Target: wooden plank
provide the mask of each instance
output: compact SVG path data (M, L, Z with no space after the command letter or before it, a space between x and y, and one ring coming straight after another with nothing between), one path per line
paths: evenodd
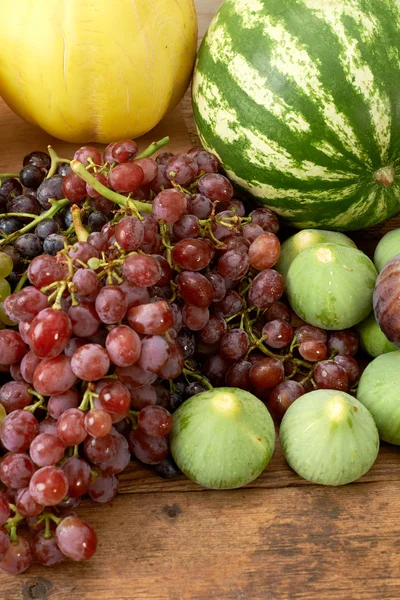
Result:
M388 600L400 598L397 558L397 514L399 509L400 449L384 445L372 470L356 484L334 489L313 486L302 480L288 468L278 446L268 469L246 489L227 492L205 491L181 476L172 480L162 480L149 469L134 463L120 478L120 495L109 505L101 506L85 500L77 512L94 525L99 536L99 549L94 558L86 564L65 563L52 570L35 565L18 578L0 574L0 600L212 600L290 600L295 599ZM54 140L15 117L0 101L0 125L2 136L0 151L0 172L19 169L24 155L34 149L44 149L51 142L59 153L70 156L77 147ZM141 140L141 149L154 140L170 134L172 151L183 151L197 141L190 106L190 93L184 103L153 132ZM384 232L400 224L397 219L370 231L353 234L358 244L370 254ZM197 0L200 40L221 0ZM191 143L181 116L181 108L189 125Z
M93 523L99 534L99 550L92 560L83 564L64 563L52 569L35 566L18 578L4 577L1 581L1 599L6 600L202 600L328 600L392 600L400 598L400 581L398 577L398 514L400 505L397 483L370 484L337 488L289 488L277 490L240 490L222 493L178 494L142 494L134 497L120 496L110 505L99 508L87 503L78 511Z
M0 128L1 134L0 157L0 173L13 172L18 173L22 166L23 157L28 153L34 150L47 150L48 144L52 145L59 155L67 158L71 158L80 145L60 141L34 126L26 123L12 112L0 98ZM159 140L166 136L170 136L170 142L168 146L168 151L175 152L187 150L191 143L185 123L182 117L181 107L178 107L155 128L150 132L137 140L141 150L142 150L155 140ZM105 147L98 144L90 144L99 147Z
M204 490L182 475L173 479L165 480L161 478L150 469L136 463L132 462L128 469L120 477L120 493L127 494L179 492L200 492ZM258 479L257 479L245 487L249 489L268 489L292 487L306 488L312 485L301 478L289 468L283 456L277 441L275 453L268 466ZM357 481L354 485L384 482L400 482L400 447L391 446L383 442L376 462L368 473ZM215 492L207 491L212 494Z

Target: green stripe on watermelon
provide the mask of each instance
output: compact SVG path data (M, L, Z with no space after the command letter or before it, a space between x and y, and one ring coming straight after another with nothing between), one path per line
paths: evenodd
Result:
M362 2L366 12L361 11L361 0L326 2L321 9L317 0L305 0L294 3L287 0L241 0L241 2L225 1L217 15L200 49L193 85L193 103L195 118L203 144L218 155L230 176L240 187L299 227L322 227L345 230L357 229L380 222L400 211L398 174L400 125L396 80L400 74L398 46L391 46L400 17L399 9L389 10L387 0L378 6L369 2ZM394 167L382 179L387 184L394 177L392 185L378 184L374 178L376 170L387 165ZM329 11L331 6L340 7L346 12L338 21ZM321 19L321 12L325 12L325 20Z

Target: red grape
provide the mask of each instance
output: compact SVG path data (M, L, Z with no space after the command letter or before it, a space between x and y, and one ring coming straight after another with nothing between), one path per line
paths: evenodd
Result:
M40 311L47 307L47 297L34 287L30 286L23 289L21 291L14 295L12 308L13 314L17 321L31 322Z
M280 360L273 358L264 358L253 365L249 373L250 380L253 386L257 388L274 388L284 380L284 368L282 363Z
M41 468L34 473L29 483L29 490L32 497L37 503L46 506L53 506L59 503L68 493L68 482L64 473L59 467L51 466L47 466Z
M129 435L129 444L134 455L142 462L146 464L157 464L167 457L169 452L168 442L165 437L156 437L147 435L140 429L135 429Z
M62 413L71 408L77 408L79 403L79 396L77 390L71 389L61 394L56 394L50 397L48 401L47 406L48 414L54 419L58 419Z
M200 225L199 220L195 215L185 214L177 220L173 225L173 235L176 240L180 240L188 238L197 238L200 232Z
M102 321L107 324L114 324L123 319L127 310L127 301L124 292L118 286L108 285L100 290L96 298L95 306L97 314Z
M120 163L124 163L134 159L138 152L138 145L134 140L126 139L110 144L106 148L104 156L104 160L111 164L114 162Z
M221 201L230 200L233 195L233 187L227 178L222 175L216 174L206 174L199 179L198 184L198 191L214 201Z
M99 330L101 323L100 319L93 304L81 301L77 306L71 306L68 311L68 316L71 322L72 328L72 332L75 336L86 338L95 335Z
M280 349L285 347L289 345L292 340L294 335L294 331L288 322L281 320L271 320L265 324L262 330L262 335L265 339L266 345L272 348L276 349Z
M198 172L198 163L190 155L182 153L171 157L169 161L165 164L166 170L166 176L171 180L181 185L185 185L191 182L196 176Z
M284 288L284 281L281 275L276 271L272 269L268 269L260 272L253 280L250 286L248 294L249 303L259 308L268 308L273 303L277 301L282 296Z
M22 536L18 536L18 541L10 543L9 548L3 559L1 560L0 565L1 570L13 575L22 573L28 569L32 562L32 554L29 542Z
M77 150L74 155L74 159L80 162L86 166L89 166L88 158L91 158L94 164L98 166L102 164L102 156L100 150L92 146L83 146Z
M39 358L53 358L61 354L70 339L72 331L72 325L68 316L64 312L48 308L43 310L33 319L29 332L29 341L31 349Z
M98 287L98 280L95 271L88 269L78 269L73 276L72 281L75 287L75 293L77 293L86 296L91 294L97 291Z
M232 249L225 252L218 262L217 269L218 267L218 273L225 279L237 280L245 276L249 268L249 257L242 251Z
M334 389L347 392L349 387L347 374L344 368L338 364L326 360L315 365L313 372L314 380L319 389Z
M11 512L11 511L8 500L2 491L0 491L0 526L4 525L7 521L10 516Z
M155 405L157 402L157 396L156 391L154 386L147 384L139 388L130 388L131 398L131 403L132 407L136 410L140 410L146 406Z
M175 189L166 189L157 194L152 203L152 213L154 218L159 221L169 224L173 224L181 218L185 214L187 207L185 194Z
M35 467L31 459L27 454L23 453L8 452L2 459L0 463L0 481L8 488L12 488L17 489L27 487L32 476L35 471Z
M140 166L133 162L125 162L114 167L110 172L108 176L108 181L111 187L116 191L121 193L132 192L142 185L144 180L144 173Z
M54 465L60 461L63 458L65 450L65 446L62 440L58 437L49 433L40 433L32 442L30 446L30 455L34 463L40 467Z
M74 354L71 360L71 368L74 374L79 378L85 381L94 381L100 379L107 374L110 366L110 360L106 351L106 350L97 344L86 344L77 350Z
M279 230L279 221L277 215L267 208L258 208L249 213L252 223L261 226L264 231L270 232L276 234Z
M58 546L63 554L75 561L89 560L95 552L97 547L97 537L92 527L86 522L74 516L68 516L61 521L57 526L56 531L56 538Z
M147 371L141 368L136 364L123 368L118 368L116 370L119 380L127 385L131 388L139 388L145 385L151 385L157 378L157 374L150 371Z
M358 336L355 330L349 329L346 330L331 332L328 343L328 349L330 353L335 352L340 355L353 355L357 353L358 347Z
M86 190L86 184L84 180L74 173L70 173L63 179L62 188L63 194L69 201L77 203L85 199L87 193Z
M326 345L322 341L316 340L305 340L300 344L299 348L299 352L302 357L306 360L310 362L317 362L326 359L328 356L328 350Z
M116 476L112 474L110 475L106 475L99 473L92 484L90 486L88 492L89 497L94 501L100 503L105 503L110 501L116 496L118 488L118 480Z
M159 335L145 337L142 341L141 353L137 365L145 371L149 371L156 373L164 366L169 356L169 345L165 338Z
M143 158L139 158L135 160L135 164L137 164L142 170L144 174L143 186L151 183L157 177L158 171L158 165L156 161L148 157Z
M125 251L130 252L138 249L142 243L144 238L144 227L141 221L137 217L129 216L120 220L115 229L115 236L118 243Z
M20 335L15 330L5 329L0 331L0 349L1 365L11 365L21 361L27 351L27 348Z
M280 243L278 238L273 233L265 232L258 236L252 243L249 249L249 256L250 264L256 269L260 271L271 268L278 262L280 255Z
M120 367L128 367L137 362L141 352L141 341L137 333L129 327L125 325L120 325L108 333L106 340L106 348L109 356L113 364ZM128 314L128 321L129 319L129 313Z
M303 386L298 382L291 380L286 380L281 383L271 390L267 405L272 414L278 421L282 420L285 413L290 406L294 401L305 393Z
M32 542L32 550L34 558L41 564L47 566L54 566L66 560L66 556L61 551L58 546L56 538L53 534L49 537L46 536L44 531L39 531L36 535Z
M161 378L166 379L174 379L178 377L182 372L184 367L184 362L185 358L184 353L180 344L178 343L170 343L169 348L169 355L166 363L158 370L158 374Z
M85 413L77 408L70 408L63 412L60 416L57 423L57 434L61 441L67 446L74 446L83 442L87 435L84 423L85 419Z
M99 398L102 408L109 413L126 413L129 411L131 400L129 390L125 385L118 381L112 381L103 387L99 394Z
M249 373L252 366L252 363L247 360L238 360L232 364L227 371L225 379L227 385L230 387L240 388L251 392L252 387L250 382Z
M15 410L22 409L31 404L32 400L32 397L29 393L29 385L23 381L11 381L4 384L0 389L0 402L6 410L9 413Z
M168 411L160 406L147 406L141 410L138 416L138 426L146 435L159 437L166 436L172 430L173 424L173 419Z
M353 386L360 378L361 374L361 369L357 361L353 356L340 354L334 357L333 360L334 363L340 365L346 372L348 378L349 386Z
M127 256L123 265L123 274L130 283L139 287L149 287L155 285L159 280L162 274L161 268L157 261L153 257L136 254Z
M130 326L139 333L149 335L155 335L164 333L173 326L173 314L168 304L163 299L161 301L134 307L130 309L127 316Z
M41 288L63 279L66 274L65 269L65 264L59 258L45 254L32 258L28 268L28 277L31 284L37 288Z
M295 330L296 338L296 342L301 343L307 340L318 340L326 344L328 340L328 335L324 330L309 324L306 324L299 327Z
M222 338L220 345L220 352L223 357L233 360L237 360L244 357L248 350L250 345L249 339L247 333L242 329L233 329L226 332Z
M208 322L209 318L209 312L208 308L202 308L186 302L182 310L182 314L183 322L187 328L193 331L197 331L204 328Z
M64 355L61 355L54 358L42 360L35 370L33 377L33 386L37 392L45 396L50 396L67 392L76 382L77 378L72 369L72 363L70 358Z
M44 507L36 502L32 497L30 493L29 488L24 488L19 490L15 503L18 513L25 518L31 518L37 516L43 512Z
M201 239L185 239L176 243L172 251L172 256L175 263L182 269L190 271L199 271L207 267L211 261L213 253L212 250L205 240Z
M15 410L7 415L1 424L0 429L0 439L4 447L11 452L21 452L28 449L31 443L38 433L39 427L38 421L32 413L24 410Z
M36 368L42 360L38 357L30 350L23 358L20 364L21 372L23 379L28 383L33 383L33 375Z
M86 413L84 422L86 431L90 435L94 437L103 437L109 433L111 429L112 425L112 419L109 413L101 408L95 408L90 410Z
M68 482L68 496L71 498L75 498L80 497L88 492L91 480L91 469L89 463L78 457L72 456L63 463L61 468Z

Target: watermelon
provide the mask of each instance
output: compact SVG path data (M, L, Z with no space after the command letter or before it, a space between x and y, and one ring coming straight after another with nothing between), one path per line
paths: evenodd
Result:
M356 230L382 222L400 212L400 110L399 93L400 71L400 2L389 0L225 0L216 15L203 41L198 55L193 82L193 109L198 132L204 146L219 157L228 176L237 187L263 205L268 206L297 228L321 228L333 230Z

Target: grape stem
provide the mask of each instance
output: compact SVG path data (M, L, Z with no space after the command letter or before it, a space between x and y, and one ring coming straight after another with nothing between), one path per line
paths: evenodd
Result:
M146 158L151 156L160 149L166 145L170 142L170 138L167 136L156 142L154 142L148 146L145 150L136 157L137 159L142 158Z
M15 289L13 293L15 294L19 292L23 287L28 278L28 271L25 271L21 276Z
M19 176L19 174L11 173L1 173L0 176L0 181L4 178L18 178Z
M50 527L50 522L53 521L57 524L63 519L58 517L57 517L53 514L48 512L44 512L37 520L38 524L39 524L44 521L45 521L45 530L44 537L48 539L53 536L52 535Z
M83 164L77 160L73 160L70 164L72 171L87 183L93 187L99 194L122 207L130 206L134 205L138 211L145 213L152 213L152 205L134 200L130 200L126 197L108 188L98 181L88 172Z
M0 241L0 246L4 244L5 245L13 242L19 237L35 228L39 223L46 219L50 219L60 210L71 203L66 199L57 200L49 200L51 204L51 208L44 212L29 223L19 230L11 234Z
M4 527L9 533L11 542L17 542L18 540L17 532L17 528L20 523L20 522L24 520L24 517L18 513L17 509L14 516L15 517L10 517L7 521Z
M35 219L38 215L33 214L29 213L17 213L12 212L8 213L0 214L0 218L7 217L19 217Z
M83 412L84 412L88 411L90 405L90 408L94 408L93 398L98 398L98 394L96 394L94 390L95 388L94 384L89 384L83 396L81 403L78 408Z
M59 165L63 163L68 163L72 162L68 159L63 158L59 157L55 150L49 145L47 148L51 159L51 165L48 173L46 177L47 179L51 177L55 174L57 169Z
M184 368L182 372L187 377L192 377L195 379L199 380L208 390L212 390L214 389L210 382L206 379L200 375L186 368Z
M79 207L75 203L71 209L72 220L74 228L77 238L78 242L87 242L89 235L88 231L84 227L82 222L81 211Z

